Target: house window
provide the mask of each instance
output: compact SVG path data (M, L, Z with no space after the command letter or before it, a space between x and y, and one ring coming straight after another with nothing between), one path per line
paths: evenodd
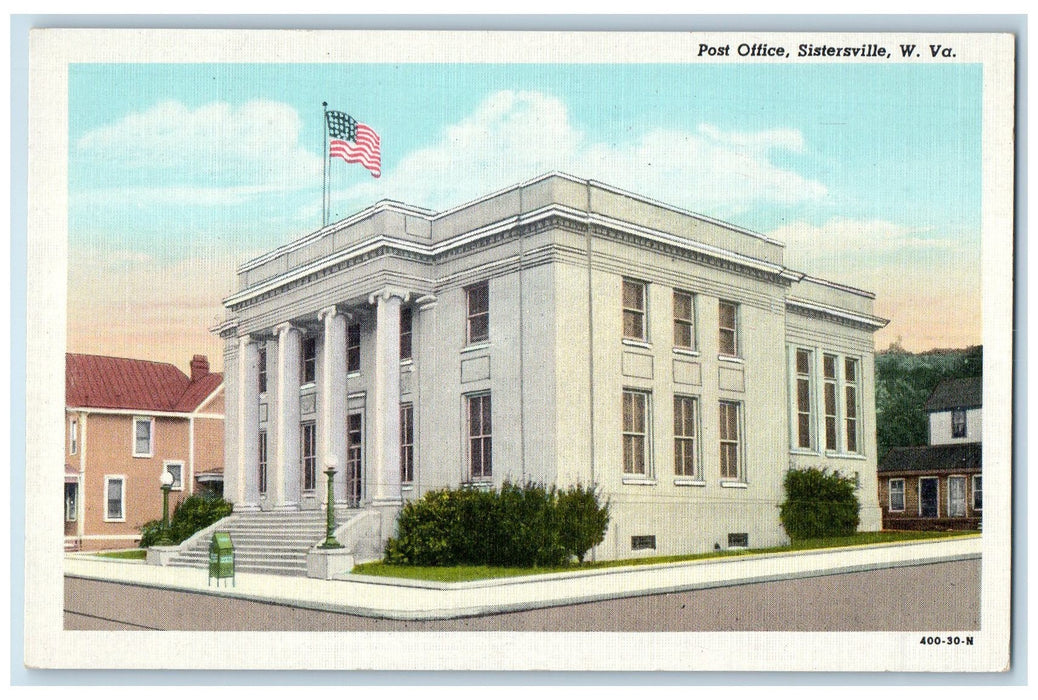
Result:
M313 423L306 423L301 426L301 463L303 475L303 491L313 491L316 486L316 425Z
M951 416L952 424L952 438L965 438L967 435L967 423L966 418L967 414L965 409L954 409Z
M719 414L720 456L721 478L725 480L741 480L740 465L740 403L723 401L719 405Z
M739 347L738 340L738 305L731 302L719 301L719 354L727 356L738 356Z
M845 421L846 452L859 453L859 412L858 408L859 392L859 365L857 359L845 358L844 363Z
M64 488L65 520L72 523L78 519L78 485L74 483L65 483Z
M401 482L406 484L414 481L414 441L413 404L404 402L400 407L400 429L401 451Z
M400 360L408 360L412 359L412 307L405 307L400 309Z
M795 355L796 397L796 444L798 448L809 449L813 448L812 431L813 424L812 409L812 377L811 373L812 361L812 352L805 349L797 349Z
M694 300L691 294L683 292L675 291L673 295L674 337L674 347L690 349L695 349L694 308Z
M125 521L125 481L124 477L118 476L105 476L105 521L113 521L120 522Z
M948 478L948 517L966 517L966 476L952 476Z
M469 447L469 456L470 476L472 480L480 480L489 479L492 475L492 441L491 418L491 398L488 394L467 397L467 404Z
M267 393L267 353L265 347L261 347L258 352L258 389L260 394Z
M905 509L905 479L889 479L889 510L892 512L903 512Z
M258 492L264 495L267 491L267 472L268 458L267 431L260 431L258 438Z
M347 372L360 372L361 349L361 327L359 323L349 324L347 331Z
M306 384L315 382L316 376L316 338L312 337L303 338L302 344L301 363L301 383Z
M466 288L467 312L467 340L469 344L486 341L489 337L489 289L487 281Z
M650 405L648 393L639 391L624 390L622 400L622 424L623 460L623 473L644 476L648 474L649 434L648 430Z
M674 448L675 476L693 477L700 476L696 457L697 411L697 402L694 397L674 396Z
M164 464L165 470L174 478L170 489L177 491L183 490L183 462L168 462Z
M133 454L134 457L151 457L153 453L153 419L146 417L135 417L133 420L133 433L134 437Z
M78 448L78 422L76 418L71 418L69 421L69 431L68 435L69 443L69 454L73 455L77 454Z
M972 492L973 510L978 511L982 511L982 475L974 475L972 478Z
M823 355L824 404L825 410L825 450L834 451L838 450L837 433L837 390L836 375L837 359L835 355Z
M622 286L623 338L642 341L646 340L645 323L646 306L645 285L640 282L624 279Z

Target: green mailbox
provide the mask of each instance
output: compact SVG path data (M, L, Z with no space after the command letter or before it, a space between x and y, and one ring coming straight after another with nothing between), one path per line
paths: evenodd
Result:
M215 578L218 586L221 579L231 579L235 586L235 562L234 547L228 532L214 532L209 549L209 584Z

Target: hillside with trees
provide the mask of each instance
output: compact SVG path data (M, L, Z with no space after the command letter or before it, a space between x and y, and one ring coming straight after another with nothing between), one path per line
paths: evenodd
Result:
M889 449L896 446L926 445L928 441L928 418L923 405L937 384L944 379L982 376L982 346L974 346L964 349L948 349L932 350L916 354L906 351L895 342L886 350L878 352L875 357L877 431L878 454L880 461Z

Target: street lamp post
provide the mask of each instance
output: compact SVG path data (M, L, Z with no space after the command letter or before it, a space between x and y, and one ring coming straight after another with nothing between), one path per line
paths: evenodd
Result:
M334 535L335 526L334 499L334 476L336 472L337 458L333 455L329 455L325 461L326 469L323 473L327 476L327 502L326 539L319 547L323 549L339 549L343 547L336 539Z
M156 544L162 546L167 546L171 544L169 536L169 496L174 480L173 476L168 470L164 469L160 478L161 488L163 495L163 507L162 528L161 533Z

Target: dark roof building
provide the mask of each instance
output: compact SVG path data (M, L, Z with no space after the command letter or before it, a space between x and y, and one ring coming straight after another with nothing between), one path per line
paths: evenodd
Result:
M955 409L982 407L982 376L957 379L947 379L938 384L928 399L924 407L927 412L944 411Z
M975 471L981 471L982 447L981 443L950 444L892 448L885 456L878 469L880 473L893 472Z

